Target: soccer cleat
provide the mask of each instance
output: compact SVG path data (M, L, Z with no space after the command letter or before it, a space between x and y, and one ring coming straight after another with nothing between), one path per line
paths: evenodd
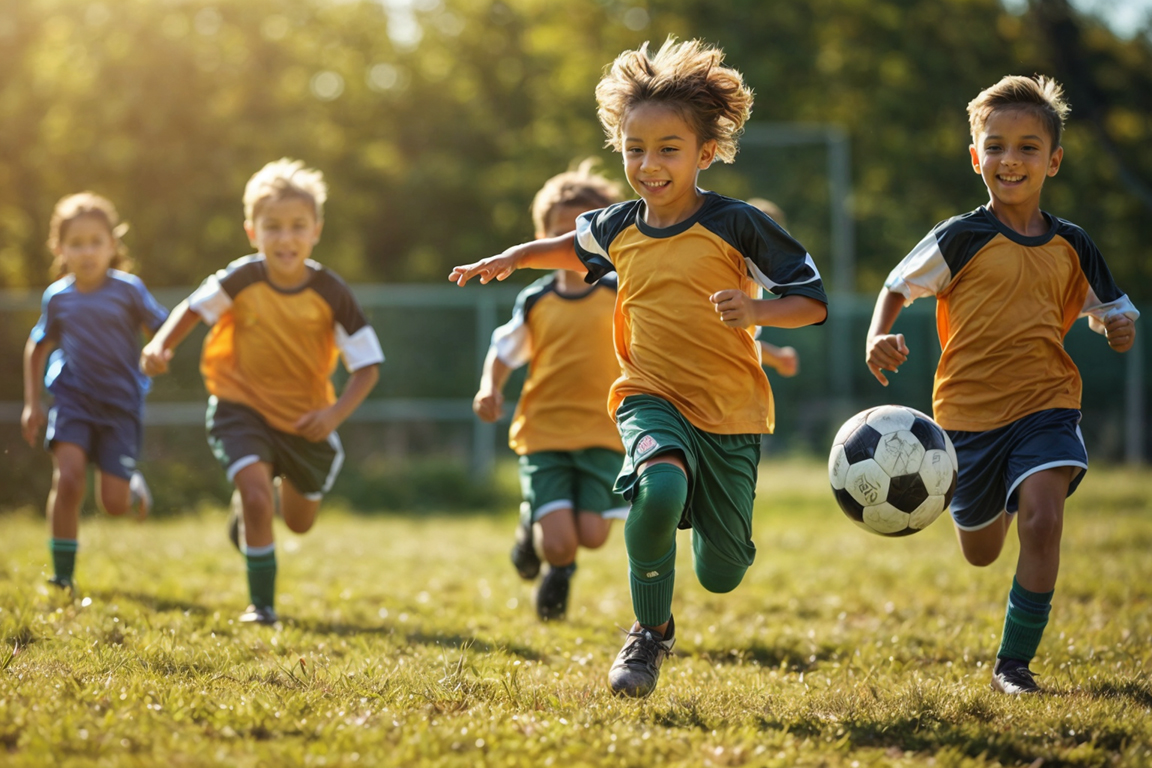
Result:
M539 618L544 621L562 619L566 613L570 588L571 575L576 571L576 563L565 566L551 566L541 582L536 594L536 610Z
M136 509L138 519L142 520L147 517L152 507L153 499L149 488L141 472L136 470L129 479L130 507Z
M241 623L252 623L264 625L274 625L279 621L278 616L273 608L269 606L261 606L249 605L245 612L238 618Z
M674 622L670 620L664 636L654 630L640 626L638 622L634 625L608 674L610 688L614 694L637 698L647 697L655 689L664 659L669 655L674 644Z
M541 560L534 546L532 525L529 521L528 525L521 524L517 526L515 542L510 554L511 561L522 579L529 580L535 579L540 572Z
M993 690L1012 695L1039 693L1041 689L1034 679L1034 674L1029 668L1027 663L1014 659L998 658L993 669L991 684Z
M228 520L228 535L229 539L233 545L239 552L243 553L246 546L243 518L243 512L241 499L239 491L235 490L232 495L230 506L230 512Z
M48 578L47 583L59 589L74 593L74 586L71 579L59 577L60 576L53 576Z

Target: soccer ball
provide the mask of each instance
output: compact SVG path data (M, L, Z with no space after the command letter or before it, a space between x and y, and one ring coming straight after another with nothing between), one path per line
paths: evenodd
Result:
M829 480L839 505L848 517L866 530L883 536L905 536L923 529L937 518L949 505L956 487L957 461L955 450L947 434L927 415L905 406L885 405L869 409L854 416L841 427L834 440L829 459Z

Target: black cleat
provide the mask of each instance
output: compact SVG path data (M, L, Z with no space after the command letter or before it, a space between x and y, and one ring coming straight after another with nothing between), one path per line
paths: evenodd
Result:
M1012 695L1039 693L1041 689L1034 679L1034 674L1029 668L1027 663L1015 659L997 658L993 670L991 684L993 690Z
M71 579L59 577L60 576L53 576L48 578L47 583L59 589L72 593L76 590Z
M664 659L669 655L674 644L674 623L671 619L665 633L666 637L655 631L635 623L608 674L610 688L614 694L635 698L647 697L655 689Z
M526 527L523 523L517 526L515 543L510 553L510 559L520 577L526 580L534 580L539 574L541 567L541 560L535 549L532 523L529 523Z
M278 616L272 607L249 605L245 612L238 618L241 623L252 623L264 625L274 625L279 621Z
M536 594L536 610L539 618L544 621L556 620L561 619L565 616L569 597L571 576L576 571L576 563L565 566L551 566L541 582Z

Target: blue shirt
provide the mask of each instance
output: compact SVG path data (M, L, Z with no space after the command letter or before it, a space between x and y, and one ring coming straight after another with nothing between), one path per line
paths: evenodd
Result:
M140 337L142 326L155 332L167 318L169 312L157 302L138 277L118 270L109 270L107 280L97 289L85 293L76 289L74 276L68 275L49 286L43 294L41 317L29 336L34 343L52 342L57 346L49 359L45 375L45 385L57 397L71 395L135 413L140 411L151 381L139 371Z

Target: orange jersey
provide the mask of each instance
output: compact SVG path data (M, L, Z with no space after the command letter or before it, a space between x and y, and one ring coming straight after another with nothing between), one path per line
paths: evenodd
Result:
M310 260L306 263L311 277L302 288L283 292L268 281L263 255L258 254L234 261L225 269L209 277L189 298L189 307L212 327L205 341L200 366L208 391L220 399L243 404L259 412L275 430L296 434L295 423L302 415L334 404L336 396L330 379L340 354L349 372L384 361L378 339L348 287L335 273Z
M613 414L626 396L638 394L654 395L668 401L693 425L705 432L724 434L766 433L774 429L774 403L752 328L740 329L724 326L708 297L724 289L739 289L755 298L758 284L775 296L802 295L827 303L819 273L807 251L768 216L744 202L707 192L701 209L689 219L666 229L653 228L643 221L644 201L634 200L582 215L577 222L576 251L594 280L614 269L618 273L619 291L614 320L614 343L623 373L612 388L608 408Z
M1064 348L1063 339L1078 316L1091 315L1099 319L1120 311L1135 319L1138 315L1130 300L1118 289L1098 249L1080 227L1044 213L1051 227L1043 236L1026 237L1005 226L985 207L939 223L891 273L884 284L888 290L903 294L908 305L918 297L933 295L937 298L937 325L942 351L935 377L933 399L935 418L946 430L983 431L1002 427L1039 410L1081 407L1081 380L1078 370Z
M612 322L616 296L616 281L609 276L577 296L560 293L552 273L528 286L518 296L512 319L493 334L492 345L500 361L514 369L527 363L530 369L522 390L509 435L509 445L520 455L544 451L572 451L595 447L623 451L616 425L606 410L609 390L621 371L612 345Z

